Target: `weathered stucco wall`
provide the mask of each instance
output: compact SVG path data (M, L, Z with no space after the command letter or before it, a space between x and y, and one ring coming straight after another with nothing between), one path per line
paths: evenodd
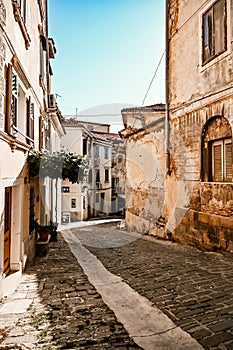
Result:
M170 4L173 15L170 15L169 26L169 99L170 106L169 115L171 129L170 134L170 175L166 180L166 194L164 210L166 221L166 232L171 232L175 240L200 246L210 249L224 249L233 252L233 237L232 232L233 214L232 209L233 187L232 183L214 182L204 175L205 171L204 167L203 148L210 141L224 137L232 137L233 115L233 91L232 87L233 71L232 41L233 14L228 12L232 9L232 1L227 0L227 50L203 65L202 58L202 16L209 7L213 5L214 1L171 1ZM227 132L223 134L216 124L204 139L204 135L208 121L219 118L228 122ZM174 22L174 10L176 15L176 26Z
M169 43L169 67L170 65L169 78L170 82L169 86L169 90L171 109L179 107L182 104L198 99L202 99L204 95L215 92L232 82L233 77L231 44L232 34L231 28L233 25L232 15L228 13L227 18L228 34L227 39L228 43L228 47L224 54L204 65L202 63L202 16L215 1L206 1L202 0L192 1L186 1L170 0ZM230 1L227 1L228 10L230 7Z
M127 128L123 131L126 142L126 225L129 230L135 230L142 233L159 234L164 236L164 229L160 229L164 224L162 217L165 192L164 184L165 172L165 164L164 129L165 127L164 106L163 110L157 111L152 108L147 107L143 108L123 110L123 119Z

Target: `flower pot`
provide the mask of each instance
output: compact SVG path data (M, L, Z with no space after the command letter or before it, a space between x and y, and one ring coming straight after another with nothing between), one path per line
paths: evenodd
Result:
M48 240L49 235L49 231L44 230L43 232L43 230L39 232L40 240L45 242L46 241Z

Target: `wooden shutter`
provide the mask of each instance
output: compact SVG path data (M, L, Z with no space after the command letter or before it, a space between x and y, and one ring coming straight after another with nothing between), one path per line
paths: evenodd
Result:
M39 149L41 152L43 145L43 124L42 117L40 114L39 119Z
M34 103L31 103L30 106L30 137L33 141L34 139Z
M203 19L203 59L204 63L206 61L212 56L213 52L212 53L213 45L213 31L212 33L213 27L213 10L212 7L209 11L204 14Z
M26 23L26 0L22 0L23 9L22 7L21 12L21 14L25 25Z
M30 136L30 96L26 101L26 124L27 122L26 127L26 134L29 138ZM30 142L27 138L26 142L29 144L30 144Z
M225 152L225 175L224 180L227 182L232 182L232 142L230 141L225 141L224 154Z
M213 172L212 173L213 181L219 182L223 181L223 165L222 167L223 161L223 146L222 142L217 142L213 144L212 151L212 157L213 164L212 168Z
M17 112L18 106L18 81L16 73L12 71L11 82L12 82L11 89L11 125L18 127L17 126L18 122L17 119L18 110Z
M12 91L11 93L12 81L12 66L9 64L6 69L6 90L5 101L6 105L5 112L5 130L9 135L11 132L11 97Z
M215 55L220 53L223 52L226 48L225 31L226 33L225 20L225 0L219 0L214 6L214 53Z

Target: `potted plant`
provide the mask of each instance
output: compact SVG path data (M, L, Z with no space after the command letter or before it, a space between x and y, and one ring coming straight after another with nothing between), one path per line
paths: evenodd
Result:
M42 225L38 224L37 227L37 232L39 235L39 240L43 242L44 242L48 241L49 235L51 231L50 225Z
M51 238L50 236L50 241L57 241L57 231L58 223L56 223L50 222L50 232Z

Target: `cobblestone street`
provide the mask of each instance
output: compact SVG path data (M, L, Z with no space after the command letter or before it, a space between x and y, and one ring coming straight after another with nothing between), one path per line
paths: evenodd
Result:
M105 300L97 291L101 286L100 282L96 288L91 284L75 256L71 253L70 248L74 249L74 243L67 244L60 233L58 241L50 243L50 251L46 257L36 259L28 268L19 287L14 294L4 301L0 309L0 349L45 349L49 350L56 349L140 349L194 349L228 350L233 349L233 292L232 259L215 253L205 253L192 248L149 237L139 237L116 229L116 223L74 228L63 232L64 238L75 236L92 253L98 258L109 271L138 293L143 296L172 320L177 328L189 334L202 346L180 347L171 342L170 347L140 347L129 334L127 327L120 322L112 310L106 305ZM140 318L132 320L136 329ZM93 275L98 275L98 270L90 268ZM85 262L88 258L84 255L79 259ZM116 280L114 289L122 285ZM109 279L106 283L111 284Z
M28 268L18 289L7 301L0 310L0 349L7 349L11 350L18 349L44 349L48 350L57 349L112 349L131 350L140 348L129 337L123 326L116 319L115 315L104 303L101 297L90 283L65 242L59 234L58 242L51 243L48 256L43 258L36 258L35 262ZM25 313L19 308L24 305L29 308Z
M228 258L216 253L205 253L190 247L183 246L169 242L156 240L155 238L145 237L122 246L110 248L100 248L88 247L89 250L97 256L108 270L119 276L135 290L152 302L181 328L189 333L206 349L233 350L233 293L232 258ZM101 226L96 226L95 231L101 230Z

